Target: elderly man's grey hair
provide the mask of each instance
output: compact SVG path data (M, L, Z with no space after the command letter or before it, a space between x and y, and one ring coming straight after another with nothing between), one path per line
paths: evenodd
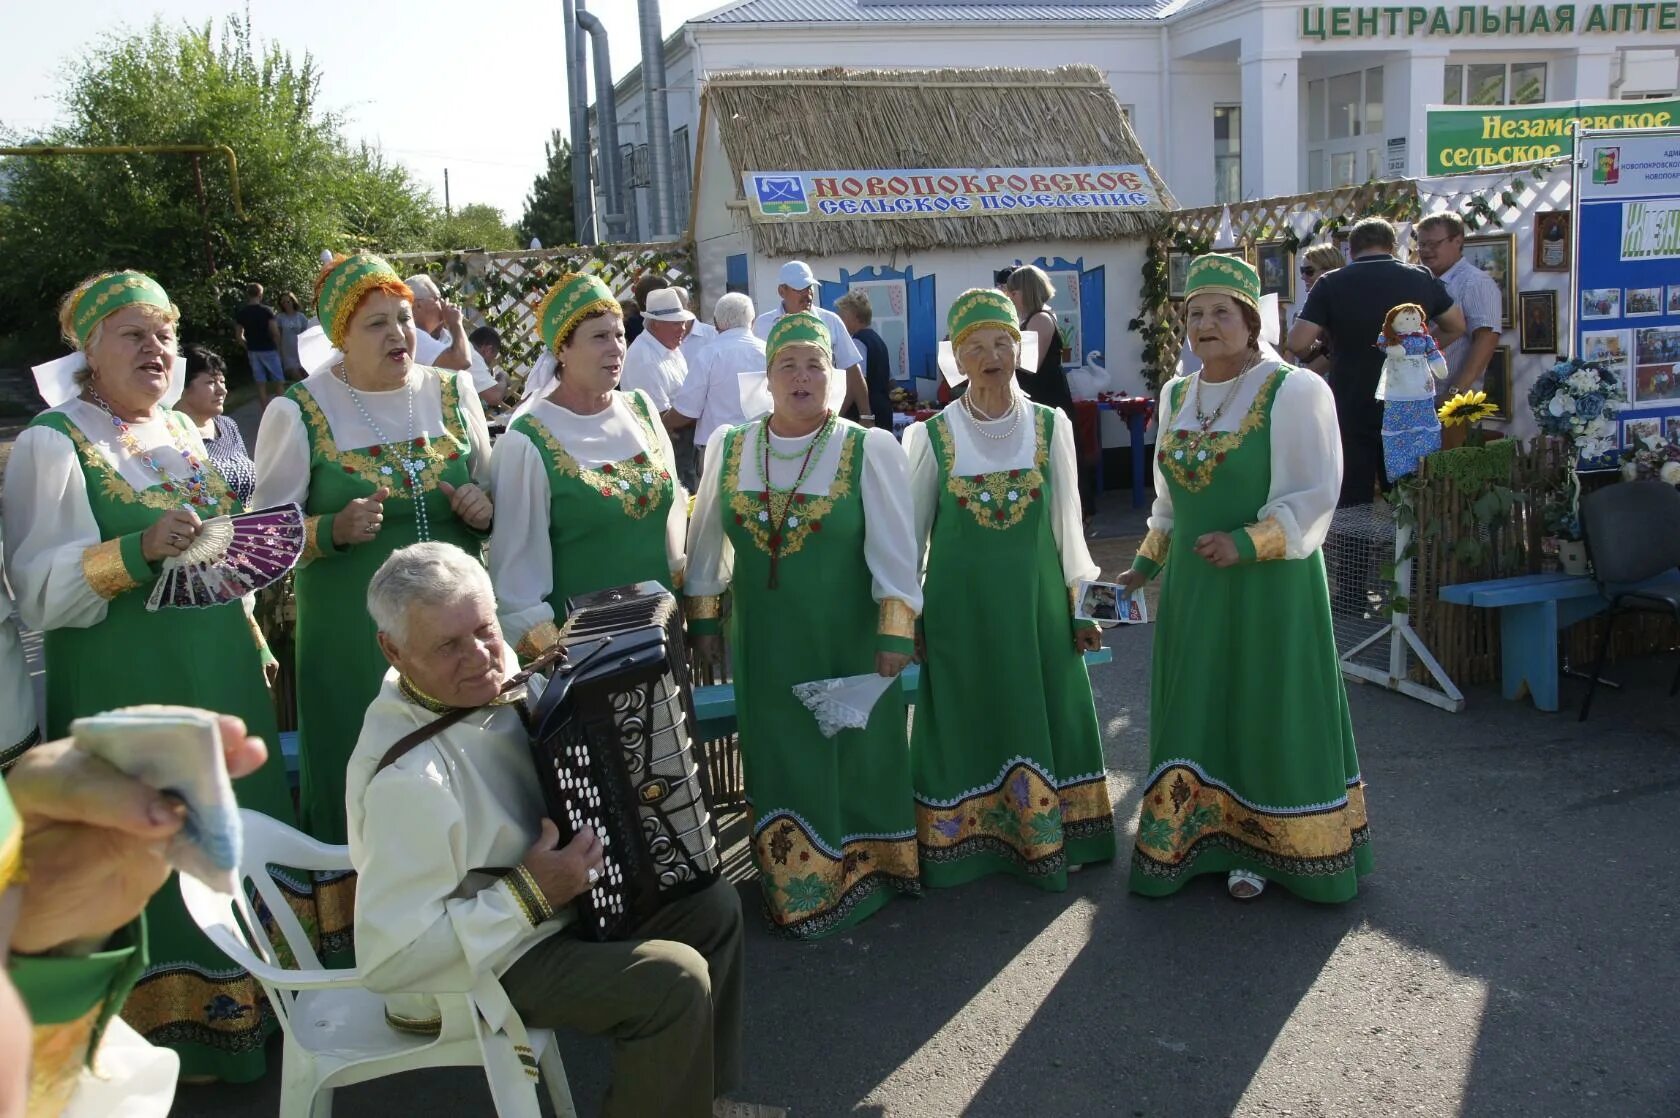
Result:
M729 292L718 299L713 312L713 321L716 329L720 331L751 326L755 318L755 307L748 294L737 292Z
M407 278L404 282L411 290L416 298L424 298L428 297L441 300L441 292L434 280L424 272Z
M390 555L371 578L367 593L367 607L378 628L400 646L406 638L409 614L413 607L447 605L466 599L494 600L489 574L481 564L455 545L438 542L422 542L399 549Z

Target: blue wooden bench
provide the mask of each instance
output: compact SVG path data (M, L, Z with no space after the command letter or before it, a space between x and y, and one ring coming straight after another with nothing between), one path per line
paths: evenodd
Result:
M696 686L693 691L700 741L728 736L736 731L736 708L733 684ZM280 736L280 744L292 782L296 784L299 765L299 756L296 732L282 732ZM903 688L912 704L919 687L919 665L911 664L900 676ZM1084 654L1087 667L1112 662L1112 651L1106 648Z
M1503 697L1514 700L1528 693L1537 709L1552 712L1559 710L1558 632L1608 608L1609 604L1595 581L1585 576L1555 572L1444 586L1439 590L1438 599L1454 604L1499 610ZM1668 574L1646 585L1680 584L1680 576Z

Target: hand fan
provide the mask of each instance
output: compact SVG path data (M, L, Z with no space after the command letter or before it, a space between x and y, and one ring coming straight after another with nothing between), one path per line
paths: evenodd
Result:
M185 551L162 562L162 571L147 602L147 610L155 611L162 607L199 608L228 603L274 583L296 564L303 551L305 536L302 512L296 504L289 504L237 515L217 517L204 521L196 538Z

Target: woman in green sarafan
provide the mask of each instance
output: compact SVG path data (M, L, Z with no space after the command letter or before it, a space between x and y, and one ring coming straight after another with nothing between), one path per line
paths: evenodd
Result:
M177 353L178 312L157 282L138 271L94 276L68 294L59 312L63 334L82 359L39 369L37 383L48 406L18 438L6 470L4 504L7 569L24 625L44 632L48 738L65 737L73 719L127 706L157 704L192 706L235 715L267 742L278 743L272 699L265 678L268 650L241 600L203 608L146 608L162 563L191 547L205 520L243 510L209 459L193 422L170 408L184 385L184 363ZM277 1024L258 984L204 938L171 882L146 905L150 960L123 1009L124 1019L147 1040L179 1052L183 1078L250 1082L265 1074L264 1043ZM294 819L283 760L276 749L267 764L233 784L240 804L289 823ZM306 887L282 881L305 914L310 906Z
M772 329L765 349L773 411L710 439L690 533L685 605L698 656L716 658L723 592L732 590L731 636L744 778L752 815L752 848L772 929L803 939L827 935L858 923L898 892L918 893L919 887L903 694L895 682L875 704L865 726L824 737L814 716L792 692L796 684L867 674L896 677L910 661L921 598L903 452L888 430L862 428L833 414L841 376L832 367L832 341L822 320L804 311L783 316Z
M1154 502L1145 539L1122 582L1134 591L1160 573L1150 711L1151 773L1142 797L1130 886L1134 892L1158 896L1174 892L1197 873L1224 873L1232 897L1251 900L1272 880L1307 900L1334 902L1350 899L1371 865L1364 793L1334 637L1322 548L1341 486L1342 461L1334 398L1319 375L1283 364L1261 341L1260 282L1254 268L1233 257L1209 254L1192 262L1186 286L1186 334L1203 370L1168 382L1160 396Z
M469 374L416 365L412 293L384 259L370 254L333 257L315 281L321 326L336 350L334 359L271 403L264 414L256 446L256 507L295 502L305 510L308 543L296 577L296 686L299 731L301 823L312 836L329 843L346 843L345 770L366 713L389 666L380 651L364 598L371 576L393 550L432 538L478 555L492 519L488 494L490 439L481 406ZM340 961L350 945L353 916L353 876L319 878L317 896L322 949Z
M968 385L960 400L905 433L919 540L926 544L925 608L922 623L926 659L911 738L918 835L924 882L936 886L954 886L994 872L1013 873L1049 890L1065 890L1070 867L1113 859L1114 825L1098 721L1082 652L1101 647L1097 625L1073 617L1078 585L1100 575L1084 541L1073 430L1065 413L1029 401L1014 384L1021 336L1011 300L996 290L974 289L960 294L947 315L953 353Z
M568 274L552 287L539 304L537 318L545 352L529 379L527 398L496 448L492 486L499 512L490 547L490 564L504 636L527 661L555 643L569 597L650 580L675 590L681 584L687 529L687 495L675 480L672 447L659 413L647 393L616 391L626 352L622 309L602 280L591 274Z

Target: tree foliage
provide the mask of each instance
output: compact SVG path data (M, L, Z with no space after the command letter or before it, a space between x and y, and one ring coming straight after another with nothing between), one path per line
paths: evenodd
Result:
M132 155L11 158L0 166L8 194L0 218L0 333L24 333L39 346L49 345L57 299L83 277L106 269L137 268L155 275L182 309L187 337L229 345L232 315L247 282L260 281L273 293L291 289L307 303L322 249L368 248L388 252L428 249L440 214L406 169L343 137L344 120L319 104L320 73L311 58L253 42L249 21L233 16L219 31L154 22L147 30L110 36L73 65L62 98L65 122L45 136L9 136L10 142L89 146L225 143L236 152L245 217L235 216L226 163L218 156ZM195 182L195 162L203 184L202 205Z
M491 251L504 251L519 247L514 229L507 224L501 210L488 204L474 203L463 207L452 215L441 219L434 230L429 248L436 250L457 250L480 249Z
M547 247L576 244L577 238L573 208L572 151L571 144L559 130L554 130L549 142L545 144L546 168L535 180L526 200L525 212L517 228L519 247L526 247L535 236Z

